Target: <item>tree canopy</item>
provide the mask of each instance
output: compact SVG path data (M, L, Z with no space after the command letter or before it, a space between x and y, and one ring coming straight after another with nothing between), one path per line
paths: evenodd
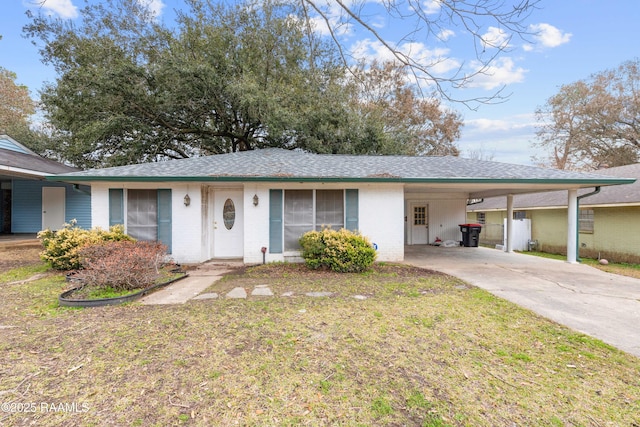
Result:
M45 87L41 94L43 108L55 131L48 148L61 159L82 167L101 167L195 156L272 146L333 153L424 154L457 154L454 144L462 124L458 114L442 109L438 100L420 98L410 86L406 67L388 64L381 68L348 72L333 44L323 39L308 26L297 3L243 3L230 5L199 0L188 0L189 9L179 13L176 24L169 27L157 21L145 6L131 0L109 0L83 8L80 23L36 15L25 29L26 35L43 41L42 60L54 66L59 76L56 82ZM373 81L388 80L386 98L373 101L365 89Z
M547 150L547 157L538 160L543 164L560 169L596 169L603 166L614 167L638 162L640 158L640 60L636 59L622 64L617 68L597 73L586 79L562 86L557 94L548 99L546 105L537 109L536 113L540 126L536 136L538 140L534 145Z
M31 115L35 113L35 104L31 98L27 87L16 83L17 77L15 73L0 67L0 98L2 101L0 104L0 133L5 133L12 134L28 127Z

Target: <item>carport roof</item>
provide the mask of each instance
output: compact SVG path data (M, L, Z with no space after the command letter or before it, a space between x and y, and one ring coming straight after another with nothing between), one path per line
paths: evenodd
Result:
M580 202L581 206L586 207L636 206L640 205L640 181L632 184L623 186L613 186L602 188L600 192L591 195ZM517 209L567 208L567 194L563 191L555 191L546 193L519 195L513 198L513 206ZM640 177L640 163L597 170L595 174L604 175L612 177ZM503 197L487 198L482 202L469 207L469 211L506 210L506 201ZM582 190L577 194L582 195L588 191Z
M415 185L444 189L468 192L473 197L547 190L633 183L634 179L604 176L600 174L572 172L495 162L466 159L457 157L381 156L326 155L273 148L159 162L90 170L50 177L49 180L77 182L97 181L140 182L199 181L248 182L339 182L404 183L409 187Z

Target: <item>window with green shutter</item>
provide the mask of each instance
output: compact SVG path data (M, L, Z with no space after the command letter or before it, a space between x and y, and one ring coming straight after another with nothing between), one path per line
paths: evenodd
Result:
M336 230L344 228L354 231L358 229L358 189L336 190L270 190L270 253L281 253L285 251L299 251L299 239L306 231L319 230L329 227Z

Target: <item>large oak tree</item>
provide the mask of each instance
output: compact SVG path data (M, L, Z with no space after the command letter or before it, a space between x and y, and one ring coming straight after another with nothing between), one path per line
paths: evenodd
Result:
M535 145L547 151L546 157L538 159L542 164L560 169L595 169L605 166L614 167L638 162L640 158L640 59L621 64L617 68L596 73L589 78L562 86L557 94L549 98L545 106L538 108L536 112L540 124Z
M110 0L83 8L80 23L37 15L25 29L27 35L41 40L43 60L56 68L59 78L44 88L41 98L48 119L57 131L50 149L61 159L82 167L98 167L194 156L273 146L334 153L457 153L452 148L461 124L454 114L441 112L438 101L422 101L413 90L399 84L398 73L387 73L394 90L394 104L380 104L374 109L360 90L362 73L349 73L332 43L322 39L306 22L296 3L243 3L232 6L197 0L188 0L189 9L178 14L177 22L171 28L159 23L146 7L132 0ZM403 118L382 111L385 106L396 110ZM441 141L448 148L438 151L437 146Z

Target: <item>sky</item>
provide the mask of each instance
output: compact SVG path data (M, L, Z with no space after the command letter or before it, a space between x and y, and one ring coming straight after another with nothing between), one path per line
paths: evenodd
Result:
M480 155L485 159L514 164L536 164L531 156L545 154L534 148L536 125L535 110L540 107L564 85L588 78L594 73L614 68L626 61L640 58L640 0L542 0L526 21L527 29L533 34L525 40L515 37L508 41L507 49L496 59L490 75L473 80L467 89L452 94L459 98L490 95L504 85L503 93L510 95L502 103L481 106L475 111L461 104L451 104L463 117L462 135L457 144L465 158ZM45 83L55 83L56 75L53 69L42 64L37 46L22 36L22 29L29 21L25 12L43 13L64 19L77 19L85 0L4 0L0 12L0 66L17 74L16 82L28 86L34 100ZM446 74L460 67L466 72L473 70L475 55L468 37L462 27L441 28L437 45L434 38L416 39L411 43L398 41L400 48L427 61L442 57L435 70ZM360 54L368 58L388 58L389 54L371 35L349 25L341 27L338 37L353 55ZM379 0L368 0L367 23L389 40L399 40L415 23L392 19L376 6ZM147 2L161 21L171 22L175 10L184 7L182 0L138 0ZM493 40L494 44L505 43L504 34L488 26L482 30L486 40ZM426 10L437 7L437 1L423 0ZM323 32L323 26L318 24L318 31Z

